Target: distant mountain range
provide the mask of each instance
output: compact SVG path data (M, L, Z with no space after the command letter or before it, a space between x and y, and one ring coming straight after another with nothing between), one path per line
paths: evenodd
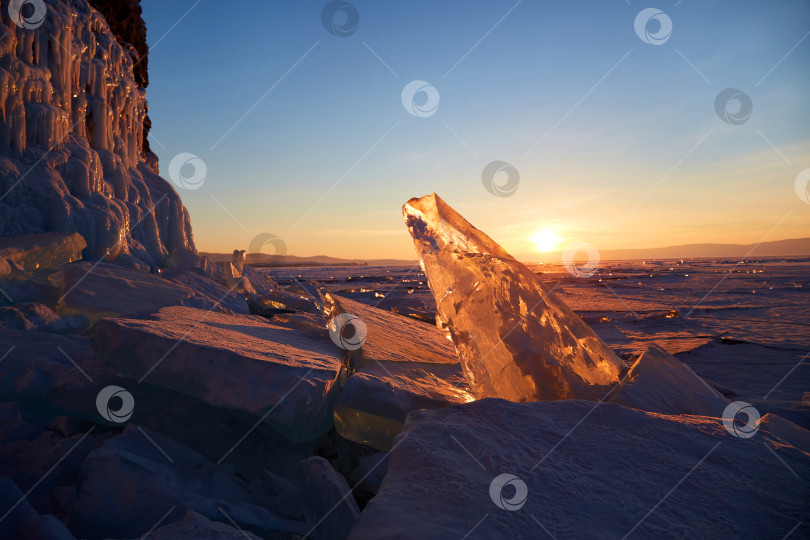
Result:
M758 244L689 244L655 248L600 250L599 254L602 260L651 259L722 258L761 257L798 257L810 256L810 238L800 238L766 242ZM549 253L547 254L525 254L521 256L516 256L519 260L532 262L537 261L560 261L560 253Z
M626 249L602 250L600 254L601 260L651 259L774 257L801 257L810 256L810 238L799 238L743 245L737 244L689 244L656 248ZM285 266L389 266L418 264L418 260L384 259L345 259L322 255L306 257L287 255L280 259L276 256L261 254L248 254L248 263L254 265ZM516 259L528 262L559 262L560 253L535 254L516 255ZM229 260L231 254L201 253L215 262Z

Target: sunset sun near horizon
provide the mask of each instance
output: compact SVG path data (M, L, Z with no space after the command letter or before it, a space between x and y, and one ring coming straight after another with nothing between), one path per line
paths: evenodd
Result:
M536 251L542 253L552 252L556 249L561 240L559 236L551 229L543 229L536 232L531 238L533 244Z

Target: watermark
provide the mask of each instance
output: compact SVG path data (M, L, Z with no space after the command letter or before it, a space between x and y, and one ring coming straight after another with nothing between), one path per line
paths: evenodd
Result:
M253 255L257 260L250 262L255 262L269 264L276 264L282 262L287 254L287 248L285 243L282 239L275 235L270 233L260 233L251 240L247 253L249 255ZM265 255L265 257L255 257L258 255Z
M427 82L420 80L413 80L404 87L401 96L402 105L411 115L422 118L426 118L435 114L439 106L440 96L438 91L434 86Z
M184 152L174 156L170 162L168 169L168 174L172 182L178 187L187 190L195 190L200 188L206 180L207 172L207 167L203 160L194 154Z
M502 509L510 511L516 511L521 509L527 500L528 490L526 483L516 476L508 473L498 475L492 481L489 488L489 493L492 500L495 505ZM506 486L511 486L515 492L512 497L505 497L503 491Z
M810 167L800 172L796 178L794 188L797 195L803 202L810 204Z
M654 8L646 8L639 12L636 17L634 23L634 28L637 35L643 42L653 45L662 45L667 42L672 33L673 25L671 18L661 10Z
M355 7L347 2L340 0L335 0L327 4L322 11L321 18L324 28L330 33L339 37L348 37L355 33L359 25L359 13Z
M720 119L729 124L736 125L744 124L750 117L753 109L753 103L750 97L741 90L733 88L727 88L719 93L715 100L714 107L717 114ZM735 111L730 105L733 100L738 105Z
M10 0L8 8L8 12L11 19L15 24L21 28L28 29L35 29L42 25L45 20L47 12L47 8L43 0Z
M102 389L97 396L96 401L97 410L104 419L110 422L117 423L124 423L128 421L132 415L134 410L134 399L131 393L119 386L111 385Z
M518 188L520 180L520 176L518 171L514 166L507 162L503 161L493 161L484 167L482 174L482 184L489 193L498 197L509 197L515 194ZM506 182L496 183L496 177L499 173L506 175Z
M334 317L330 322L328 326L329 336L336 345L342 349L351 351L360 349L365 341L367 334L367 328L365 324L357 315L346 313L341 313Z
M577 241L567 245L561 256L562 264L570 274L576 277L584 278L593 276L598 270L601 259L599 253L595 247L585 242ZM580 254L584 254L586 258L585 262L581 262Z
M724 411L722 417L722 422L726 430L732 435L736 437L745 439L753 437L758 430L760 419L760 414L751 404L740 401L735 401L727 406ZM746 420L743 424L738 418L741 412L746 416Z

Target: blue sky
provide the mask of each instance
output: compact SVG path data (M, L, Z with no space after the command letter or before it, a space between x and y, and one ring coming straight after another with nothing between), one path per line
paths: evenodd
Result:
M321 22L325 1L284 1L142 0L150 45L148 97L153 128L151 141L165 177L173 155L192 152L205 162L208 176L198 190L179 190L190 212L198 248L208 251L246 249L254 236L265 231L283 239L290 254L414 258L413 248L399 211L406 199L435 191L475 224L515 254L531 251L530 237L538 230L553 230L562 242L582 240L602 249L656 246L698 242L746 243L804 236L810 232L810 207L797 197L793 187L797 174L810 166L810 3L802 1L753 2L674 0L653 4L619 1L351 1L359 16L357 31L346 37L333 36ZM401 104L401 90L414 79L431 83L440 95L438 110L427 118L412 116ZM482 169L494 159L511 163L521 175L517 192L511 197L495 197L482 186ZM661 10L672 20L672 33L663 45L646 44L633 29L637 13L650 6ZM715 97L726 88L742 89L754 105L749 119L738 126L723 122L715 112ZM651 21L646 30L656 33L658 23Z

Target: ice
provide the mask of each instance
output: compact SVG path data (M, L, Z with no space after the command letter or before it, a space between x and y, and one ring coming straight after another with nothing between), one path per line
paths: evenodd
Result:
M92 349L89 339L81 336L65 336L35 332L0 329L0 350L6 355L0 365L0 400L8 400L15 396L23 396L27 399L46 398L56 389L64 388L75 389L93 388L93 383L76 367L78 366L93 379L98 379L105 371Z
M69 234L51 233L8 238L0 238L0 260L4 259L18 264L27 272L57 268L61 265L81 259L82 251L86 246L84 238L78 233Z
M594 399L606 394L606 386L618 382L625 365L600 338L526 266L516 260L485 234L471 225L436 194L412 199L403 206L403 213L437 305L439 318L447 326L476 397L498 397L516 401L528 401L578 398Z
M146 315L166 306L179 305L222 311L229 310L239 313L246 313L246 304L242 296L228 290L204 276L192 273L168 273L172 280L155 275L126 269L110 263L100 263L78 262L70 265L49 277L50 282L58 286L60 299L56 310L64 316L86 315L93 323L101 318L125 315Z
M319 456L314 456L304 460L300 463L299 470L302 486L302 498L307 502L304 509L307 520L312 531L308 537L313 539L334 540L343 539L347 537L360 513L358 506L345 479L337 472L327 460Z
M619 387L609 397L610 401L647 411L665 414L689 414L720 418L729 401L697 375L685 364L654 343L641 356L632 367Z
M191 449L156 432L131 424L122 435L109 440L89 454L82 465L82 472L77 488L77 500L70 520L71 530L78 536L92 540L107 538L140 538L165 516L162 523L167 524L179 521L191 510L209 519L228 523L227 515L242 528L260 533L279 532L302 535L307 530L304 522L283 517L267 507L261 493L254 489L228 467L215 464Z
M199 271L189 270L177 272L170 270L162 273L161 275L175 283L184 285L194 292L195 302L184 302L182 304L201 308L208 304L215 310L240 314L249 314L248 305L243 295L231 290Z
M125 318L101 319L93 328L93 345L118 371L136 379L198 399L212 406L246 411L267 422L294 443L313 441L333 427L332 412L338 389L336 382L341 363L339 351L333 344L271 323L259 317L250 315L232 315L199 309L173 306L161 309L146 320Z
M243 531L224 523L213 521L198 513L190 510L182 519L173 523L159 527L146 537L149 540L184 540L188 539L201 540L261 540L259 537L248 531Z
M764 415L753 439L739 439L729 434L720 419L695 416L668 416L635 410L617 404L575 400L516 403L498 399L486 399L459 406L412 412L390 455L388 469L379 492L366 506L349 538L361 540L367 538L460 538L469 533L469 538L574 538L780 538L800 522L810 520L810 510L805 496L810 486L810 432L774 415ZM524 505L513 511L497 507L489 492L494 479L501 474L512 474L528 488ZM510 500L517 492L516 485L502 487L501 496Z
M51 515L39 516L27 501L23 493L15 483L6 478L0 477L0 509L8 509L8 513L0 523L0 537L5 538L45 539L52 540L75 540L63 523Z
M335 407L335 427L343 437L386 451L390 449L409 412L417 409L442 407L471 401L472 397L468 392L452 345L436 327L336 295L328 293L326 299L330 316L345 313L356 314L367 328L367 333L361 349L351 351L354 372L346 379Z
M78 315L70 317L61 317L44 304L32 303L18 303L8 307L0 307L0 328L19 330L37 330L56 333L77 333L89 327L89 319L84 315Z
M155 156L146 150L144 128L147 108L145 91L132 70L143 54L124 41L119 42L102 15L83 0L65 1L45 0L47 14L42 25L35 30L20 28L4 14L0 22L0 108L0 236L17 236L47 232L80 233L88 243L83 256L97 258L131 254L149 266L163 266L169 253L178 246L194 248L188 214L174 189L155 173Z
M810 408L801 402L802 394L810 384L810 363L806 362L807 348L779 347L754 343L732 343L717 340L678 356L700 376L723 389L723 393L734 401L741 400L752 404L763 414L774 413L805 427L810 427Z
M0 508L4 508L4 513L8 514L0 523L0 535L4 538L11 538L15 537L19 530L23 529L25 523L36 518L37 514L36 512L25 499L24 494L12 480L4 477L0 477Z

